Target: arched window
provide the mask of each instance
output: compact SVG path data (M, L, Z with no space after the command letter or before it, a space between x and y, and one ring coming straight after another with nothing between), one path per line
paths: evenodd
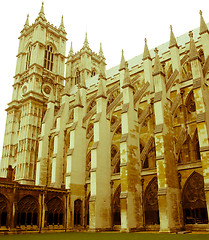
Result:
M0 227L2 226L6 226L7 224L8 208L8 202L6 198L1 194L0 195Z
M78 69L76 72L75 80L75 84L81 83L80 82L80 71Z
M20 227L20 225L26 225L24 226L31 225L38 225L38 210L39 206L37 200L32 196L26 196L19 201L17 205L18 210L17 213L17 223Z
M157 193L158 195L158 188L157 179L155 176L150 182L147 187L145 193L144 199L144 203L145 209L144 208L145 214L145 224L148 225L153 225L158 224L160 223L159 218L158 200Z
M28 48L27 56L26 61L26 71L28 69L30 65L31 55L31 44Z
M80 199L76 199L78 200L74 201L74 225L82 225L82 201Z
M204 181L203 176L196 172L193 172L186 182L185 185L182 196L183 196L183 203L184 219L186 224L207 224L208 222L208 218L204 188Z
M44 68L48 69L48 70L52 71L53 67L53 59L54 53L53 55L53 50L52 46L48 45L47 46L45 50L44 64Z
M64 211L63 202L57 197L56 197L52 199L47 203L47 209L48 211L46 213L47 225L63 225L63 221Z
M121 189L121 185L119 185L115 191L114 196L113 194L112 207L113 221L113 225L121 225L121 217L120 208L121 210L120 203L120 199Z

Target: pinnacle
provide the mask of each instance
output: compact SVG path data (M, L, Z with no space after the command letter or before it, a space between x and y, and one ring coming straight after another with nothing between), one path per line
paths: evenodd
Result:
M72 56L74 54L72 45L72 41L71 44L70 50L68 56Z
M87 33L86 31L85 37L84 46L83 47L89 48L89 45L87 37Z
M147 40L145 37L145 44L144 48L143 61L147 59L150 59L151 61L151 58L149 50L147 44Z
M103 51L102 48L102 43L100 43L100 47L99 56L104 57Z
M120 65L119 70L120 71L125 69L125 63L124 52L122 48L122 53Z
M42 2L41 10L40 10L38 18L42 18L42 20L46 20L44 10L44 2Z
M199 57L195 44L193 37L193 32L191 31L189 32L190 42L190 53L189 51L190 56L190 60L191 60L195 59Z
M174 46L178 48L178 45L175 37L173 32L172 25L170 25L170 37L169 48L175 47Z
M27 17L24 27L24 28L28 28L29 26L29 15L28 13Z
M64 23L63 19L63 15L62 14L61 22L59 28L59 30L65 31Z
M200 34L199 32L200 35L206 32L209 32L206 24L202 15L202 11L200 10L199 14L200 12Z
M153 75L156 75L160 73L163 73L163 69L159 59L159 55L158 54L159 51L156 47L154 51L155 51L155 61L154 66Z
M129 71L128 64L129 63L125 62L125 74L123 83L123 87L128 86L130 86L130 75Z

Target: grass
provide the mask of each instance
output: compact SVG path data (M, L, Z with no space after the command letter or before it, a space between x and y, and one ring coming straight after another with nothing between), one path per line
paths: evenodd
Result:
M209 234L175 234L143 233L81 233L70 232L66 233L51 233L33 234L29 234L7 235L0 235L0 240L54 240L105 240L113 240L111 239L120 240L188 240L209 240Z

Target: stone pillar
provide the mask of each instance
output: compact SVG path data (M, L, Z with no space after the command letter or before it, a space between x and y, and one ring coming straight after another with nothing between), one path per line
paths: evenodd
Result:
M174 154L174 143L172 126L171 122L171 118L170 105L166 97L166 89L164 75L160 61L159 62L158 50L156 49L155 63L153 75L154 79L155 89L154 105L155 123L155 131L156 161L157 168L158 186L158 202L159 206L160 226L160 232L169 232L176 231L182 228L182 209L180 205L180 191L178 181L177 173L176 160Z
M120 169L121 185L121 193L120 197L121 205L121 231L126 232L143 227L142 195L141 174L140 152L139 149L139 133L137 117L137 111L135 111L134 106L133 88L130 83L130 76L128 67L126 62L125 65L125 73L121 75L123 84L122 88L123 96L123 102L121 114L122 131L122 135L120 143L120 147L121 165Z
M204 82L203 73L201 65L197 51L195 45L192 32L189 33L190 37L190 54L191 66L193 78L193 90L197 116L197 125L198 137L200 149L200 154L201 158L202 166L204 181L205 192L208 215L209 217L209 130L208 126L209 122L209 114L208 116L209 108L209 101L208 103L209 95L208 89L206 86Z
M70 130L70 147L67 156L66 176L65 180L66 184L66 188L71 190L71 205L74 210L74 204L75 200L80 199L82 202L82 207L83 211L82 216L84 215L85 197L85 193L86 159L86 129L82 125L82 121L85 113L83 104L81 100L81 96L80 89L78 89L75 99L74 108L74 121L72 126ZM84 224L82 218L81 220L82 225ZM82 89L83 92L87 89Z
M64 141L66 125L69 119L69 93L68 85L65 86L64 92L62 96L61 105L59 111L57 115L56 124L56 133L54 139L54 149L52 163L52 171L51 182L51 186L58 188L60 188L64 183L64 171L63 167L64 161L63 157L64 149Z
M111 228L111 188L110 184L111 168L111 158L110 151L111 153L110 134L110 123L106 116L107 99L106 96L106 85L104 76L100 74L99 79L98 91L97 95L96 104L96 114L94 122L94 141L91 152L91 175L90 179L91 189L91 193L89 206L90 212L90 225L89 227L91 231L103 230Z

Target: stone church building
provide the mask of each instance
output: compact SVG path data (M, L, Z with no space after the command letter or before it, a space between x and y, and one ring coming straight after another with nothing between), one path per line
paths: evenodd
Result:
M200 10L200 27L176 39L171 26L170 41L152 50L148 48L147 40L145 39L144 53L126 62L123 51L120 64L106 71L105 58L101 46L98 54L91 50L86 34L82 49L74 54L72 46L66 58L66 32L62 18L59 28L55 27L46 20L43 5L34 23L30 26L28 16L19 38L19 48L17 56L16 72L14 78L12 101L8 104L3 149L0 170L0 231L27 232L85 230L94 231L119 230L123 232L153 230L163 232L175 232L185 230L208 230L209 200L209 46L209 32Z

